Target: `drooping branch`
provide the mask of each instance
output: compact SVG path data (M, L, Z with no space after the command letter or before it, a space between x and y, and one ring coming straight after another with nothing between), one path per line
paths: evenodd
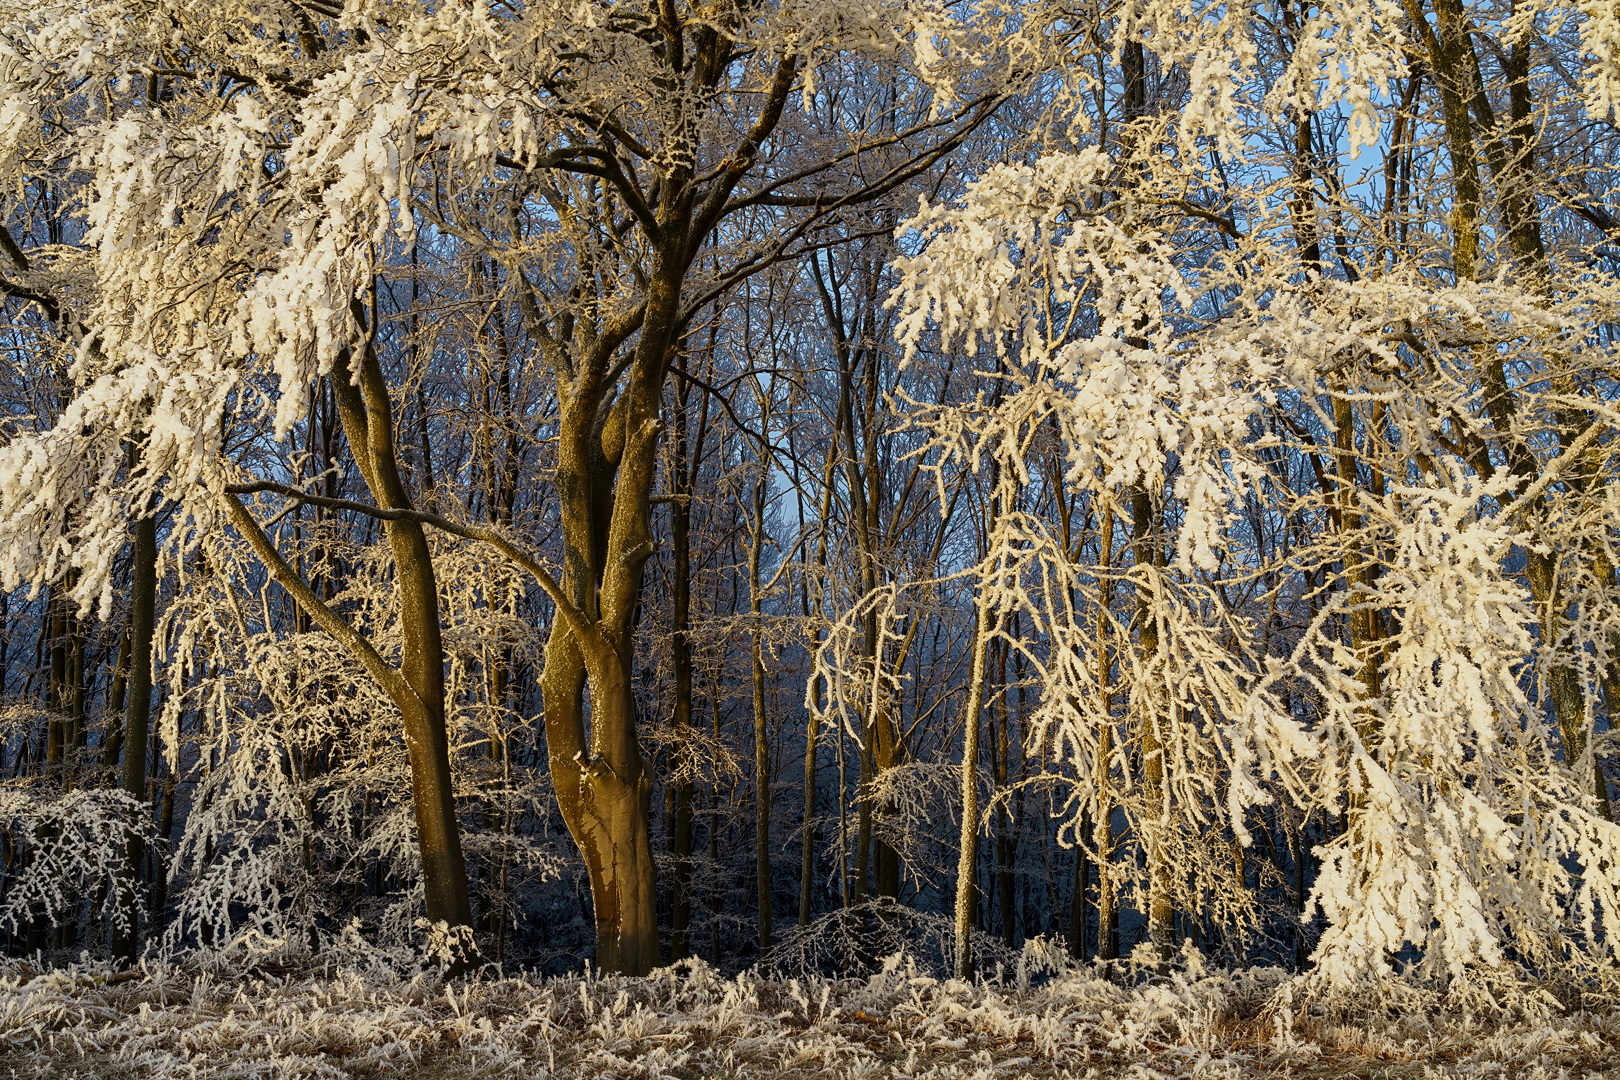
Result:
M238 496L242 493L228 489L223 496L232 523L254 551L275 581L306 609L318 624L348 649L391 697L401 701L415 693L401 673L388 664L366 637L321 599L283 557Z
M436 528L452 535L489 544L531 575L554 603L560 616L576 634L589 643L598 640L591 625L571 602L553 576L535 559L491 527L459 523L433 513L411 509L387 509L353 500L316 495L286 484L264 480L226 485L226 496L236 502L236 496L264 493L276 494L297 502L329 509L353 512L384 521L410 521Z

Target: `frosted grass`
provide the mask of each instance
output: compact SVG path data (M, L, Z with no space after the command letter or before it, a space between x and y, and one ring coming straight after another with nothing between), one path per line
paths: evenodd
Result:
M1590 1078L1620 1075L1620 1014L1604 1008L1558 1008L1548 996L1527 995L1515 1008L1465 1010L1394 981L1353 1003L1309 1002L1292 976L1273 968L1203 972L1196 964L1162 979L1104 978L1099 968L1063 966L1039 943L1002 979L971 983L938 979L898 956L867 978L766 980L750 972L727 978L699 960L645 977L492 978L447 986L430 974L398 975L377 962L313 975L151 965L123 974L90 962L41 973L17 960L0 966L0 1076L37 1077L343 1078L376 1076L573 1078L822 1077L837 1080L1028 1077L1231 1078L1292 1076Z

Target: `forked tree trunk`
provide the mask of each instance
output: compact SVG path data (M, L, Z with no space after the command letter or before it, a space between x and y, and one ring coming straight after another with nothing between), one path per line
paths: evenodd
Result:
M630 686L635 624L644 568L653 551L650 517L664 385L683 330L683 287L694 260L725 212L728 199L774 130L795 84L799 60L781 57L753 122L718 170L700 177L684 148L661 174L649 204L640 190L630 194L643 211L635 216L647 242L648 263L634 274L645 290L634 305L612 301L551 322L524 285L519 292L528 328L553 367L558 398L555 485L558 494L563 555L560 583L542 569L539 575L555 607L541 680L549 758L562 815L588 866L598 935L598 965L605 971L642 975L658 962L655 878L649 834L650 777L640 752ZM670 68L670 85L715 88L735 60L733 40L710 23L692 37L691 65ZM662 27L674 43L683 41L683 24L671 21ZM673 93L674 109L686 98Z
M644 974L659 964L654 863L651 850L649 816L652 787L650 775L633 740L633 702L624 665L615 657L601 658L590 676L592 733L622 735L617 747L599 746L589 753L572 735L582 730L587 664L569 629L554 628L546 653L541 686L545 710L549 763L562 815L586 863L594 911L598 969L609 973Z
M662 249L655 259L648 302L623 395L605 406L607 362L613 350L598 340L581 366L559 361L559 430L556 475L563 547L563 574L541 675L549 762L562 816L586 863L592 891L599 969L617 973L643 975L659 963L655 872L650 841L651 776L640 750L632 690L634 631L643 569L651 554L650 499L657 466L662 390L678 313L685 254Z

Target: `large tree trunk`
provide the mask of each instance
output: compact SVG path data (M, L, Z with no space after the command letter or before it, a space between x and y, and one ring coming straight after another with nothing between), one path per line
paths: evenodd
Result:
M588 666L568 627L554 626L546 651L542 686L550 768L563 818L584 859L591 889L597 942L597 966L601 971L643 975L658 964L655 877L649 831L651 780L634 739L633 701L625 665L615 657L599 658L590 677L593 750L589 753L579 742ZM603 746L603 738L618 734L617 746Z
M684 146L661 175L648 204L642 192L618 187L642 208L637 217L651 259L632 276L644 289L641 300L625 306L612 297L549 322L524 282L519 291L526 321L556 374L558 403L556 486L559 498L563 554L561 583L542 578L556 607L541 678L549 756L563 817L585 857L590 872L598 935L598 964L603 970L642 975L658 961L655 878L649 836L650 779L639 748L630 688L634 628L645 566L652 553L650 503L657 462L663 387L683 328L683 287L693 261L726 210L726 201L776 126L794 85L798 58L780 59L754 122L718 170L699 178ZM733 39L706 22L692 40L691 67L678 62L668 73L672 107L680 111L684 85L714 88L735 59ZM672 42L681 42L686 28L674 19L662 25ZM627 364L618 353L634 335ZM589 693L589 737L586 732L585 693Z
M678 313L685 254L662 249L655 258L648 301L624 393L608 405L605 378L612 345L597 340L579 367L559 363L559 430L556 474L563 542L563 575L541 676L549 759L562 816L587 863L597 931L597 964L603 971L644 975L658 963L655 873L650 841L651 776L641 753L631 687L635 628L643 570L651 554L650 499L657 464L662 390ZM585 720L589 693L589 734Z

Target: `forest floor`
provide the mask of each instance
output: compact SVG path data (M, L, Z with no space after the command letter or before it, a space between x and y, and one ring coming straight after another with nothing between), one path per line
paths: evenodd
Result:
M319 975L186 970L161 965L123 974L90 964L37 973L24 963L0 961L0 1077L61 1080L192 1077L261 1079L407 1076L424 1080L599 1078L626 1080L725 1078L872 1080L1047 1078L1154 1080L1185 1077L1429 1080L1467 1076L1533 1080L1620 1078L1620 1011L1566 1011L1468 1016L1394 987L1372 1008L1328 1010L1293 1000L1286 974L1275 971L1181 973L1155 982L1122 985L1087 967L978 984L935 979L900 961L865 979L772 981L745 974L729 979L698 962L644 978L489 979L446 986L435 979L357 970Z

